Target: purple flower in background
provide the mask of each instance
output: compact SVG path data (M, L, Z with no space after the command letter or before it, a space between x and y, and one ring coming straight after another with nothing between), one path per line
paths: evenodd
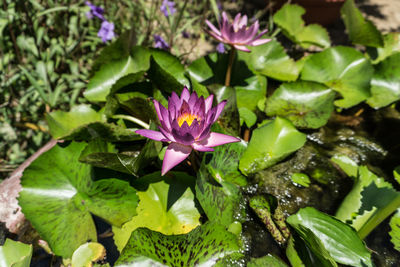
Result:
M214 151L213 147L234 142L238 142L241 140L235 137L210 131L211 125L217 120L227 101L220 102L216 107L212 107L213 95L211 95L205 99L202 97L199 98L195 92L191 94L185 85L180 98L174 91L168 101L168 110L157 101L153 100L156 111L161 124L159 128L160 132L146 129L137 130L136 133L148 138L159 141L170 142L164 157L161 174L163 175L178 164L187 158L193 149L204 152L210 151Z
M254 24L247 28L247 16L245 15L242 17L240 13L235 16L234 22L230 23L225 12L222 12L222 22L219 23L219 29L216 28L210 21L206 20L207 25L212 30L206 30L210 35L219 41L228 44L237 49L242 51L249 52L251 51L245 46L256 46L264 44L270 41L272 39L260 39L268 30L266 29L262 31L258 34L259 26L258 20L256 20Z
M164 14L167 18L170 15L174 15L172 14L176 13L175 4L173 1L163 0L163 2L160 8L160 9Z
M104 15L103 17L104 11L104 9L95 5L94 5L90 2L89 1L85 1L85 4L90 7L90 11L87 12L86 15L88 19L92 19L93 17L97 17L102 20L104 20Z
M101 25L101 27L98 33L98 37L100 37L104 43L108 41L108 40L112 40L115 36L114 31L114 24L109 22L106 20L104 20Z
M225 48L223 43L219 43L216 48L217 52L222 54L223 53L225 52Z
M164 50L168 50L169 49L169 45L167 43L160 35L155 34L153 35L155 44L154 46L155 48L159 48Z
M186 31L182 31L182 36L185 38L190 38L190 34Z

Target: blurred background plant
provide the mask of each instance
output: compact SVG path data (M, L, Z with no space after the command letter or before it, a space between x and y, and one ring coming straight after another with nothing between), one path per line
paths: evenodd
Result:
M102 19L89 19L86 14L91 9L84 1L64 0L28 0L2 0L0 14L0 84L2 89L0 93L0 180L4 178L30 155L50 139L44 118L44 114L54 109L68 110L74 105L86 102L82 93L91 74L91 67L100 49L105 46L98 34L101 27ZM199 56L192 51L199 48L198 43L203 41L203 50L214 49L205 39L202 29L204 19L210 15L209 2L204 0L167 1L149 0L124 0L120 1L92 1L91 3L104 9L104 18L114 24L115 37L126 31L130 31L132 45L156 46L155 39L156 34L165 40L170 50L184 62L190 61L189 55L195 58Z

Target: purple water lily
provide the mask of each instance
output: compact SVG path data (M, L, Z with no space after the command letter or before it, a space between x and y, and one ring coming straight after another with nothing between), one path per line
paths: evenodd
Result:
M169 45L168 44L160 35L155 34L153 35L154 39L154 44L155 42L154 46L155 48L159 48L164 50L168 50L169 49Z
M101 25L101 27L98 33L98 37L100 37L104 43L108 41L108 40L112 40L115 36L114 31L114 24L109 22L106 20L104 20Z
M95 5L88 1L85 1L85 4L90 7L90 11L87 12L86 15L88 19L93 19L91 18L97 17L102 20L104 20L104 15L103 17L104 11L104 9Z
M160 8L160 9L164 14L167 18L170 15L174 15L172 14L176 13L175 4L173 1L163 0L163 2Z
M227 15L224 11L222 14L222 22L219 23L219 29L216 28L210 21L206 20L207 25L212 30L206 30L210 35L219 41L228 44L241 51L250 52L250 50L245 46L256 46L264 44L270 41L272 39L260 39L268 30L266 29L262 31L258 34L259 27L259 23L257 19L254 24L249 27L247 25L248 19L246 15L237 14L233 22L231 24L228 20Z
M165 154L162 167L162 176L172 168L187 158L193 149L204 152L210 151L214 151L213 147L234 142L240 142L239 138L215 132L210 132L211 125L217 120L227 101L220 102L216 107L212 107L213 95L211 95L205 99L202 97L199 98L195 92L191 94L185 86L180 98L174 91L168 101L168 110L157 101L153 100L156 111L161 124L159 128L160 132L146 129L137 130L136 133L148 138L159 141L170 142Z

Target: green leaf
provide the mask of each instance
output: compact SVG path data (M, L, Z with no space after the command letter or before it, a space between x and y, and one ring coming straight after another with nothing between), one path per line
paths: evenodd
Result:
M258 267L262 266L277 267L287 267L287 265L280 259L272 255L268 254L268 255L258 258L251 258L251 260L247 263L247 267Z
M309 186L311 181L307 175L303 173L296 173L292 174L291 178L293 182L302 186L307 187Z
M339 166L348 176L356 178L358 173L358 164L348 157L344 155L335 155L330 159Z
M61 139L66 136L70 134L77 128L90 123L95 122L104 121L104 118L101 112L97 112L88 105L82 104L81 105L73 106L69 112L59 111L54 111L50 113L46 114L46 119L49 126L49 131L53 138L57 139Z
M257 103L266 97L267 87L267 79L263 76L259 75L255 75L245 79L246 85L242 86L235 86L236 96L237 108L245 108L251 111L255 111L257 108Z
M275 120L254 130L250 142L239 163L239 169L246 175L254 173L269 167L286 157L303 146L306 140L306 135L296 130L296 129L288 120L278 117Z
M18 200L24 214L43 239L47 241L55 254L69 259L77 248L88 240L96 241L96 229L90 213L102 218L111 224L119 226L136 215L136 208L138 201L135 190L126 182L115 179L109 179L92 182L91 178L91 166L79 163L78 159L86 144L73 142L68 147L64 148L57 146L44 153L31 164L25 171L21 181L22 189Z
M374 48L370 47L367 48L368 55L369 55L372 60L372 63L375 64L380 62L395 53L400 52L400 38L399 40L400 34L398 33L388 33L383 36L383 41L384 43L383 47Z
M372 22L364 19L362 14L356 6L353 0L347 0L344 4L341 9L341 15L349 35L350 40L355 44L359 44L367 46L378 47L383 47L383 39L381 34L378 29L374 26Z
M358 231L360 237L364 238L366 236L381 222L397 209L400 205L400 193L393 189L392 185L368 170L364 165L358 168L358 178L349 194L347 195L338 209L335 216L342 221L347 222Z
M0 246L0 267L29 267L31 262L32 254L33 248L32 250L32 245L29 245L9 239L7 238L3 246Z
M367 99L370 95L369 86L370 88L370 80L373 73L373 69L371 63L358 51L351 47L337 46L309 56L304 65L301 74L301 79L311 81L322 83L341 94L343 99L335 101L335 105L345 108L351 107Z
M199 221L200 215L195 205L194 201L195 197L191 190L194 186L194 178L184 173L178 172L170 172L166 180L160 175L160 171L143 177L132 183L136 186L140 202L137 209L138 215L134 217L128 222L124 224L121 228L113 227L115 244L120 252L125 247L132 232L138 228L143 227L168 235L186 234L199 225Z
M295 241L292 234L289 239L287 244L286 251L286 255L289 261L292 266L305 267L304 263L303 262L300 258L298 253L295 247ZM301 239L300 241L302 241Z
M372 96L366 101L369 105L375 108L380 108L388 105L400 99L400 52L392 55L388 57L384 60L377 64L371 82L371 90Z
M211 266L219 260L231 254L239 252L239 247L237 243L237 239L235 235L225 230L225 227L214 223L207 223L198 227L187 234L168 236L162 234L145 228L139 228L132 233L127 245L121 253L121 255L117 261L115 266L185 266L189 267L196 266Z
M325 249L335 261L346 265L357 266L373 266L371 259L371 254L362 241L358 236L356 231L348 225L334 218L311 207L307 207L302 209L298 212L287 219L287 221L306 242L308 246L314 250L320 250L320 247Z
M101 260L105 257L106 253L106 252L105 248L101 244L93 242L89 242L80 246L73 254L71 264L73 265L70 267L93 267L92 262L100 261Z
M271 41L263 45L252 47L252 52L248 53L239 51L238 54L238 58L246 63L250 69L257 73L259 73L271 78L284 81L295 81L299 75L299 71L294 60L289 57L286 53L283 47L280 43L275 40L271 40Z
M296 43L300 44L302 47L307 48L311 45L315 45L320 47L325 48L330 46L330 39L328 33L324 28L316 24L312 24L305 27L305 23L301 17L305 13L305 9L299 5L293 4L285 4L281 9L274 14L273 19L276 24L283 29L283 33L291 40Z
M326 124L334 108L333 102L336 94L330 89L325 86L318 83L310 82L300 81L293 83L285 83L280 86L267 101L266 106L266 112L268 116L279 116L284 117L292 121L295 126L305 128L311 128L316 129Z
M240 118L240 125L243 125L243 123L246 123L246 125L249 129L250 128L256 123L257 119L257 115L253 112L245 107L243 107L238 109Z
M400 210L399 208L395 214L394 214L390 220L390 224L391 230L389 233L389 234L391 237L391 241L394 246L395 249L399 251L400 251Z

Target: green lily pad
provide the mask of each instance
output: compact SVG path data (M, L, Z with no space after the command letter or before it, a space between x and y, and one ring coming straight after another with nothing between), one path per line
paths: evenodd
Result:
M166 180L164 180L159 171L145 176L134 182L137 186L140 202L137 209L138 215L134 217L120 228L118 227L113 227L115 244L120 252L125 247L132 232L138 228L145 227L151 230L159 232L166 235L175 235L188 233L199 225L200 214L195 206L194 200L195 198L191 188L194 186L194 178L184 173L178 172L170 172Z
M298 212L287 219L287 221L296 231L307 244L310 248L317 251L324 247L331 257L336 261L343 264L353 266L373 266L371 258L371 253L366 247L354 229L348 225L334 218L311 207L307 207L302 209Z
M306 140L306 135L300 132L293 126L291 122L278 116L276 119L254 130L251 139L245 152L240 160L239 168L246 176L269 167L286 157L303 146Z
M341 14L348 33L351 41L355 44L359 44L367 46L376 47L383 47L383 39L381 34L379 31L371 21L365 19L360 11L356 6L353 0L347 0L344 4L341 9Z
M311 45L315 45L324 48L330 47L330 39L328 33L324 28L317 24L313 24L305 26L305 23L301 17L305 13L305 9L299 5L293 4L285 4L281 9L274 14L273 19L276 24L283 29L283 33L291 40L296 43L300 44L302 47L307 48Z
M240 118L240 125L243 125L244 122L248 128L250 128L255 124L257 120L257 116L255 113L248 109L244 107L238 109L239 114Z
M95 262L101 260L106 256L106 252L105 248L101 244L93 242L89 242L80 246L73 254L72 256L71 267L91 267L93 266L92 262Z
M376 65L375 70L371 82L371 90L372 96L366 101L369 105L375 108L378 108L386 106L400 99L400 52L388 57L380 63Z
M3 246L0 246L0 267L29 267L31 262L32 254L33 248L32 250L32 245L28 245L20 242L14 241L10 239L6 239L6 240Z
M102 218L110 224L120 226L135 215L138 198L134 189L126 182L116 179L109 179L92 182L90 165L79 163L78 159L86 144L73 142L66 149L56 146L44 153L38 158L25 170L21 180L22 190L18 199L23 213L44 240L48 242L53 252L65 258L70 258L77 248L88 240L96 241L96 230L91 213Z
M347 175L351 177L356 178L358 174L358 164L348 157L344 155L335 155L331 158L332 162L333 162L337 164Z
M259 75L255 75L250 77L245 80L246 84L245 86L235 86L236 96L237 108L246 108L251 111L255 111L257 108L257 103L266 97L267 89L267 79L263 76Z
M55 139L59 139L70 134L77 128L90 123L95 122L104 122L105 118L101 112L97 112L88 105L83 104L81 105L73 106L69 112L59 111L54 111L50 113L46 114L46 119L49 126L50 133Z
M293 182L302 186L307 187L309 186L311 182L308 176L309 175L307 175L303 173L294 173L291 177L291 178Z
M116 263L115 266L185 266L189 267L196 266L211 266L225 257L231 254L240 252L236 236L230 232L226 231L224 226L209 222L193 230L189 233L184 235L176 235L170 236L144 228L140 228L134 231Z
M316 129L326 124L334 108L333 102L335 97L335 92L321 84L312 82L299 81L294 83L285 83L280 86L267 101L266 106L266 113L270 116L279 116L284 117L292 121L295 126L305 128L311 128Z
M252 47L251 53L249 53L238 51L238 58L244 61L253 72L262 74L268 77L279 80L286 81L295 81L299 75L299 71L294 60L289 57L286 53L283 47L277 40L273 40L263 45Z
M381 47L376 48L368 47L367 50L368 54L372 60L372 64L376 64L382 61L395 53L400 52L400 34L398 33L388 33L383 36L384 45Z
M351 107L367 99L370 95L370 82L373 72L373 68L370 62L358 51L351 47L337 46L338 47L329 48L319 53L309 56L304 65L301 74L301 79L309 81L313 81L321 83L340 93L344 99L335 100L335 105L345 108Z

